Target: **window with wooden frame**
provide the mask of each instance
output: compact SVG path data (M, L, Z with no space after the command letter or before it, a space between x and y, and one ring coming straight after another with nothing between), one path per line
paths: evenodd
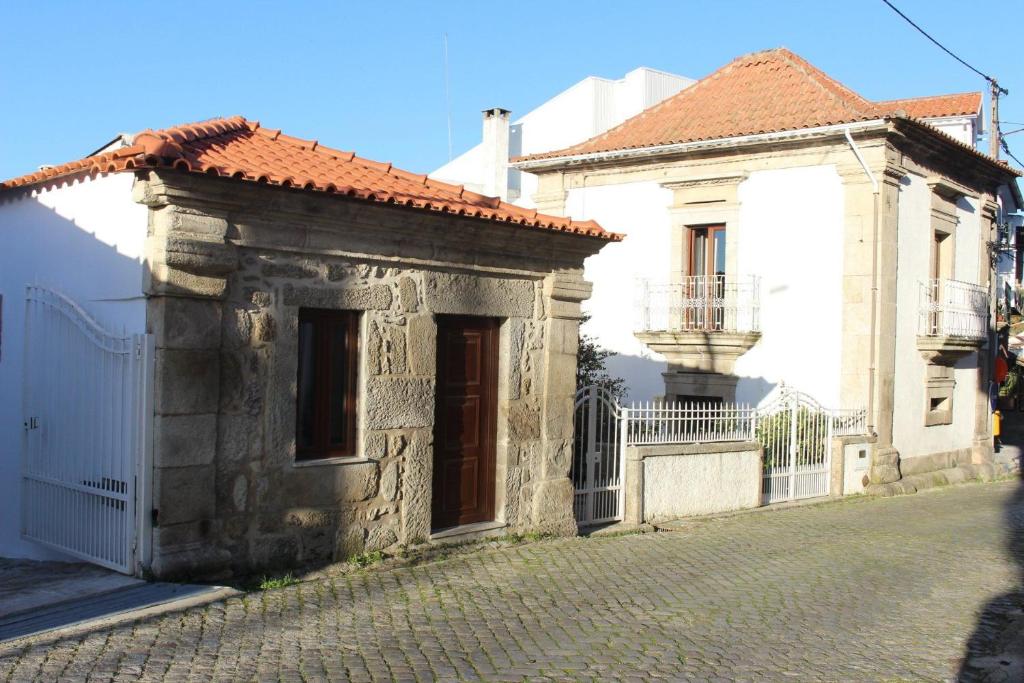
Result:
M316 309L299 309L298 339L296 460L306 460L356 455L356 436L358 360L359 346L359 312Z

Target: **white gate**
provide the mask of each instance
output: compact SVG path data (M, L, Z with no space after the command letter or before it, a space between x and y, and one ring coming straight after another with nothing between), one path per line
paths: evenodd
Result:
M829 495L830 489L830 477L832 429L832 413L824 409L806 394L782 386L779 398L758 412L755 433L763 448L763 478L762 495L764 504Z
M625 442L620 415L621 410L613 395L602 387L589 386L579 390L576 395L574 417L575 435L571 475L575 489L574 511L577 522L583 526L622 520L624 491L623 480Z
M147 409L149 405L147 368L152 352L148 335L118 335L108 332L72 301L57 292L37 286L28 286L26 297L26 328L22 489L22 536L105 567L132 574L135 565L137 472L142 460Z

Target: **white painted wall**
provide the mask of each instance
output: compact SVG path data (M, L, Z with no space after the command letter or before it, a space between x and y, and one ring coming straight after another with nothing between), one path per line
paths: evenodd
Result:
M657 455L643 457L643 522L655 523L673 519L753 508L760 505L762 477L761 453L759 449L726 451L694 452L693 446L673 446L640 449L661 452Z
M116 174L0 203L0 293L3 297L2 328L0 335L0 557L58 558L62 556L19 538L20 500L20 464L23 429L22 398L25 285L35 283L54 288L69 296L106 327L133 333L145 332L145 304L142 295L143 269L142 259L147 227L147 207L131 201L132 174Z
M596 338L600 346L617 354L605 363L611 374L625 378L629 389L627 400L647 400L664 394L663 372L668 368L664 359L639 342L633 334L637 326L637 279L651 277L665 279L671 267L669 208L673 193L654 182L641 182L569 190L565 213L577 220L597 220L605 229L628 234L624 241L607 245L598 254L585 261L585 278L594 284L592 297L582 305L592 317L582 331Z
M972 147L976 147L977 137L979 133L978 128L979 116L956 116L954 117L946 117L923 119L922 120L957 140Z
M925 426L926 400L926 364L917 347L919 299L919 283L930 277L930 255L932 236L931 191L924 178L909 173L901 182L898 217L896 368L894 382L894 425L893 444L903 458L971 447L973 439L975 400L978 387L977 369L978 355L973 354L961 360L954 369L953 422L949 425ZM980 214L975 200L961 200L958 205L959 222L956 228L953 279L979 283L978 243L980 226Z
M761 326L762 336L758 343L736 361L735 374L741 378L737 385L737 401L756 405L781 381L808 394L827 407L841 406L840 390L842 337L843 193L841 180L833 166L808 167L754 172L739 187L739 223L736 238L728 241L736 247L736 276L760 276Z

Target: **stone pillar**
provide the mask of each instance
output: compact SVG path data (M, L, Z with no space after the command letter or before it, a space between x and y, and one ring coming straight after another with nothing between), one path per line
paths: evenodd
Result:
M623 518L623 524L630 527L639 526L644 523L644 460L637 447L627 447L625 469L622 483L625 488Z
M841 397L845 408L873 404L873 414L868 417L880 439L872 463L872 481L878 483L899 480L898 453L892 445L894 402L897 248L899 183L906 171L886 158L887 151L883 146L865 147L861 151L868 157L878 188L877 198L871 180L855 159L837 169L842 180L844 192L843 283L843 315ZM872 355L874 362L874 388L870 386Z
M153 488L154 516L152 574L160 578L198 574L211 575L228 566L231 557L210 541L216 537L215 482L214 460L218 438L218 411L220 399L222 298L226 289L226 277L237 265L233 248L224 241L228 226L225 217L165 203L164 198L151 194L147 183L137 184L136 200L151 206L147 253L147 328L155 337Z
M574 488L569 476L573 446L573 406L576 387L576 368L579 338L580 303L591 295L591 284L583 279L581 271L560 271L548 276L544 282L543 295L546 318L544 325L544 346L541 451L540 481L535 484L533 500L533 519L536 530L571 536L577 532L573 511Z
M564 215L567 193L563 184L563 174L557 171L538 174L538 183L537 190L532 198L539 213L554 215Z
M898 480L901 476L899 470L899 454L893 444L896 356L898 244L898 216L900 181L905 174L905 169L888 163L878 177L880 193L878 211L878 255L876 324L874 337L876 374L874 403L875 429L878 439L872 460L870 476L872 483L885 483Z
M988 390L995 354L998 350L992 329L990 327L988 345L978 350L977 394L976 392L974 436L972 447L972 464L992 463L994 459L992 439L992 415ZM994 264L990 256L989 243L997 239L996 233L998 206L989 196L983 196L979 226L979 282L989 290L989 309L990 321L995 321L996 301L1001 292L996 291L996 280L994 272Z

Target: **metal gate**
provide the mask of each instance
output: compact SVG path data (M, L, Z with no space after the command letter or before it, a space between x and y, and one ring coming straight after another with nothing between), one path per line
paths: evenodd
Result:
M574 429L575 435L571 476L575 488L574 511L577 522L583 526L622 520L624 491L623 479L625 444L619 405L611 393L599 386L587 386L576 393L574 416Z
M71 300L45 287L28 286L26 297L26 328L21 532L24 537L111 569L132 574L135 562L137 472L142 461L147 409L149 405L147 368L152 352L148 335L119 335L108 332Z
M832 413L822 407L806 394L783 387L777 400L758 411L755 433L763 448L763 478L762 495L764 504L829 495L830 489L830 477L832 425Z

